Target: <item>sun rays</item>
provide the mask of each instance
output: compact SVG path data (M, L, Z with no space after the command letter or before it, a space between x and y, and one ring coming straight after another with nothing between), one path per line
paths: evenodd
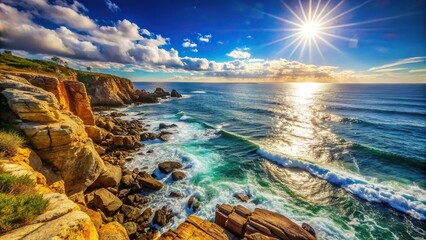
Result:
M343 23L339 21L346 15L370 2L371 0L366 1L346 11L342 11L342 5L344 1L339 2L333 6L330 1L332 0L324 1L319 0L314 4L312 0L306 1L306 4L302 3L302 0L298 0L298 5L295 10L286 3L282 2L286 9L290 12L293 19L282 18L274 15L268 14L267 15L285 23L290 27L286 27L282 30L290 33L282 38L265 44L265 46L285 41L287 41L284 47L279 50L276 54L277 56L286 50L291 48L291 51L288 57L292 58L295 53L299 52L299 58L302 58L307 51L310 57L311 57L314 51L319 54L322 59L324 59L322 48L325 47L333 49L338 52L342 52L331 42L331 39L336 39L351 42L357 41L356 39L336 34L334 30L356 25L363 24L366 22L350 23ZM368 22L373 22L380 19L367 21Z

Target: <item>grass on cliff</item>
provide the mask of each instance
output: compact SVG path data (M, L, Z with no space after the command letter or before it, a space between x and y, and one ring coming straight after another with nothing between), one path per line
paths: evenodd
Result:
M0 130L0 157L8 157L12 156L16 154L19 148L23 146L25 142L24 138L18 133L15 131L10 130L8 131Z
M0 233L6 232L30 222L32 220L46 209L48 205L48 200L44 199L41 195L37 194L34 183L28 176L16 176L6 172L0 172Z

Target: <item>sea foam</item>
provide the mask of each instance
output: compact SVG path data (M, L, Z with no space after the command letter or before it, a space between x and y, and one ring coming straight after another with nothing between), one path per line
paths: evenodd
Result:
M420 192L414 196L414 193L406 192L400 189L397 190L387 186L377 183L373 183L366 180L361 177L345 172L341 172L336 169L330 169L322 167L312 163L298 160L291 160L271 151L260 148L256 151L260 156L264 157L284 167L292 167L304 170L317 177L325 180L344 189L349 192L359 197L368 201L387 204L395 209L408 214L417 219L424 220L426 219L426 199L418 199L421 195L426 197L426 191L418 189Z

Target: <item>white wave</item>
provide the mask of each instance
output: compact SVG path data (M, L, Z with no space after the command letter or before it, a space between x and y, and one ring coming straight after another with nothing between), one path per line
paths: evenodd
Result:
M370 182L364 179L360 176L345 172L341 172L336 169L328 169L308 162L288 159L278 154L259 148L257 151L259 155L279 164L284 167L292 167L304 170L317 177L325 180L333 184L343 188L347 191L361 198L371 202L385 203L400 211L408 214L417 219L424 220L426 219L426 206L425 201L426 191L422 190L416 193L414 192L408 192L401 189L397 190L387 186L377 183Z
M185 115L181 117L180 119L181 121L185 121L192 118L190 117Z
M195 91L191 91L191 93L201 94L205 94L206 92L207 91L202 91L199 90Z

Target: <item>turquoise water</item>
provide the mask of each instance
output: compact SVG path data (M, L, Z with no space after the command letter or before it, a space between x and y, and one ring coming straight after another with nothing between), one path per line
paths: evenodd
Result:
M165 229L178 226L192 211L185 207L189 197L196 194L203 206L194 214L213 220L216 203L240 204L232 195L236 193L245 193L251 197L250 202L243 204L250 209L261 207L280 212L298 223L307 222L316 229L319 239L425 239L426 233L426 85L343 85L321 84L219 84L197 83L135 83L138 89L154 90L156 86L169 90L176 89L184 95L183 99L166 100L158 104L149 104L123 109L129 114L127 118L141 119L150 124L150 131L158 131L158 123L176 123L178 127L168 142L155 141L145 142L144 156L137 155L128 167L153 171L167 186L156 193L143 193L152 197L150 205L155 209L164 205L170 206L177 215ZM155 165L167 160L184 162L185 181L173 182L169 176L158 172ZM165 197L171 191L179 191L185 194L186 198L178 199ZM154 153L145 153L152 148Z

